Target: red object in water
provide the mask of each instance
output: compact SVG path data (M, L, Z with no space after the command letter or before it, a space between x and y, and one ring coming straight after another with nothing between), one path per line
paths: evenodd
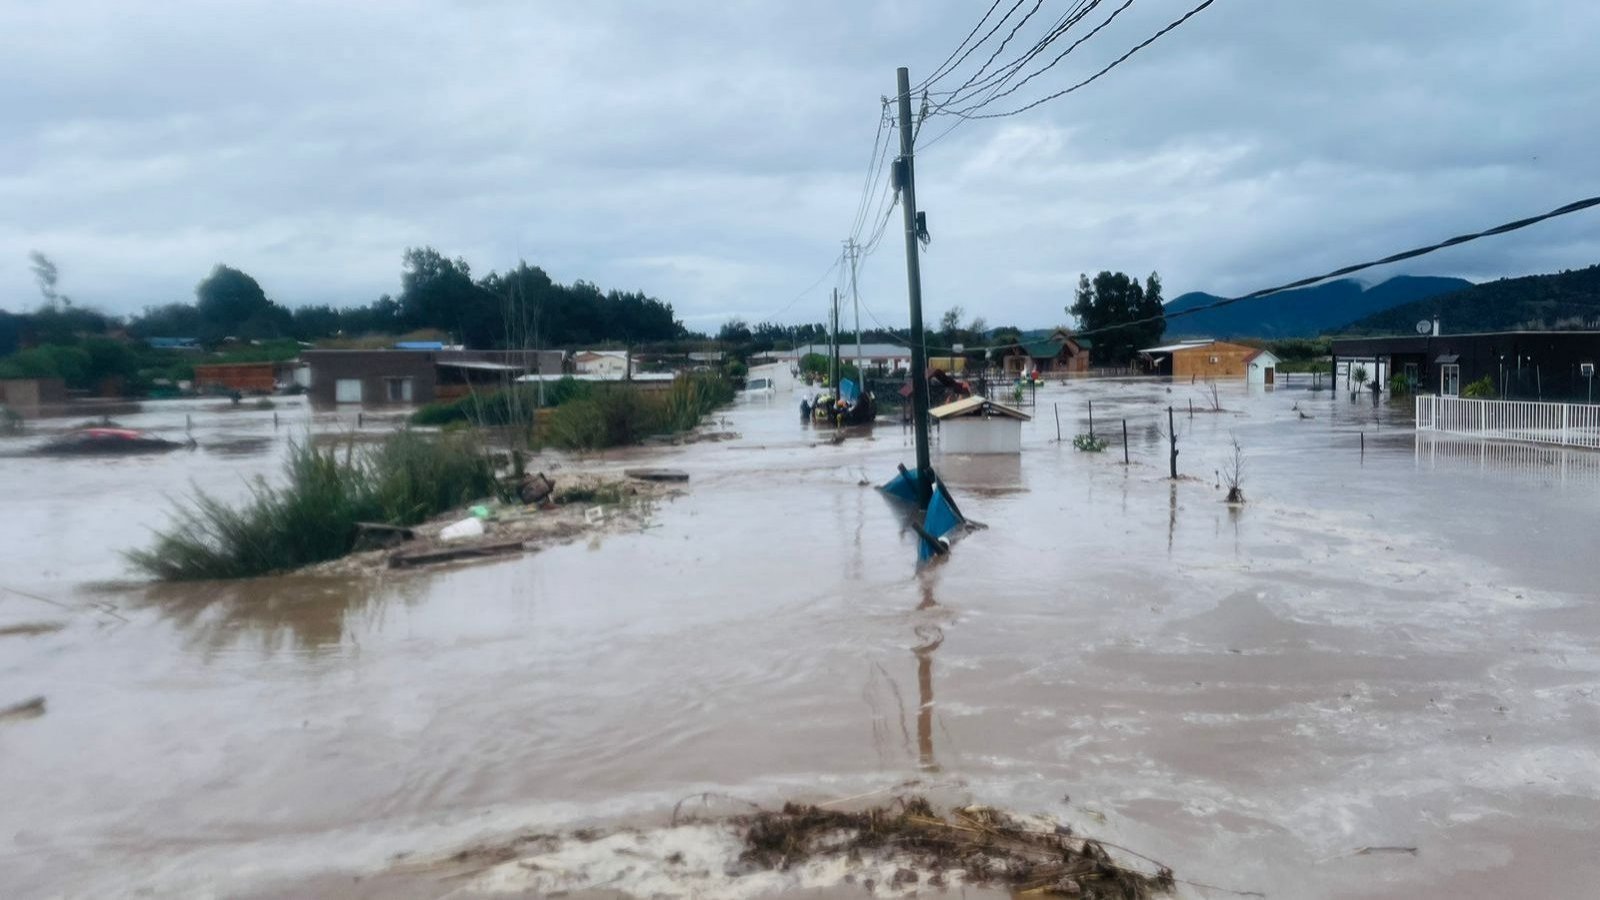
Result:
M69 432L40 447L37 452L49 455L158 452L172 450L185 445L131 429L111 427L90 427Z

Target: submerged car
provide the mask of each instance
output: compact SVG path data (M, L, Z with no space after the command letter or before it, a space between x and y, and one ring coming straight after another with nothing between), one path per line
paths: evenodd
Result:
M169 451L190 445L165 439L138 430L112 427L89 427L75 430L55 438L38 449L38 453L49 455L88 454L127 454Z

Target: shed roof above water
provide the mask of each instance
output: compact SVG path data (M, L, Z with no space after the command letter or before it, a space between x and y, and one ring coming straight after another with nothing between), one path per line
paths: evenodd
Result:
M982 416L1000 416L1025 421L1029 421L1032 417L1018 409L982 397L974 396L944 404L930 410L928 414L941 421L952 418Z

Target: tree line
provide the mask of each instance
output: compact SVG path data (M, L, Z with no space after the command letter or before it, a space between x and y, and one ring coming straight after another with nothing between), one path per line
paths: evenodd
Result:
M1097 366L1122 366L1132 364L1139 350L1159 343L1166 327L1160 274L1153 272L1142 282L1126 273L1102 271L1093 278L1081 274L1073 302L1063 310L1078 323L1078 331L1092 331L1091 356ZM937 328L924 330L923 343L931 356L951 355L960 347L968 356L982 350L1022 344L1023 332L1015 326L990 327L981 315L968 319L963 306L947 308L938 318ZM790 326L764 322L752 326L741 318L726 322L717 334L718 340L747 354L813 343L825 343L830 336L827 327L821 323ZM863 329L861 341L909 344L911 333L908 329ZM856 339L853 331L840 329L839 342L846 347Z
M401 293L351 307L313 304L290 308L270 298L257 279L237 268L220 263L196 286L194 302L175 302L151 307L124 320L75 305L58 288L59 274L55 264L37 252L32 259L43 302L34 312L0 314L0 356L26 346L73 343L74 338L125 330L129 336L191 338L208 347L227 341L312 340L431 331L471 347L571 346L607 342L623 343L674 340L687 334L671 304L640 292L603 290L589 282L557 283L542 269L524 262L509 270L476 278L463 258L451 259L432 247L408 248L403 257Z

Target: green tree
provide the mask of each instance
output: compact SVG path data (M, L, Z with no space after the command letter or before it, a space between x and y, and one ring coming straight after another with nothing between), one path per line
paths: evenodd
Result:
M70 387L79 388L89 387L91 383L91 359L89 353L81 347L47 344L20 351L0 361L0 378L62 378Z
M197 308L201 321L202 339L211 342L230 336L252 339L265 339L275 337L289 330L291 323L288 311L269 300L258 282L243 271L219 263L196 287Z
M156 307L146 307L143 313L130 322L128 332L137 338L165 337L197 338L205 323L195 305L182 303L171 303Z
M955 342L961 338L961 322L965 314L963 308L959 305L950 308L943 313L940 319L939 334L946 342Z
M990 340L993 345L1002 346L1020 343L1022 337L1020 329L1014 326L999 326L994 329Z
M1081 331L1092 332L1094 361L1102 365L1126 365L1133 359L1139 349L1158 343L1165 330L1161 282L1158 274L1152 273L1142 286L1137 279L1120 272L1102 271L1091 281L1086 274L1081 275L1074 303L1066 311L1078 320Z
M502 346L505 342L506 324L500 297L472 281L469 264L462 258L450 259L431 247L409 248L405 251L400 302L404 326L411 329L436 328L448 331L464 344L474 347Z

